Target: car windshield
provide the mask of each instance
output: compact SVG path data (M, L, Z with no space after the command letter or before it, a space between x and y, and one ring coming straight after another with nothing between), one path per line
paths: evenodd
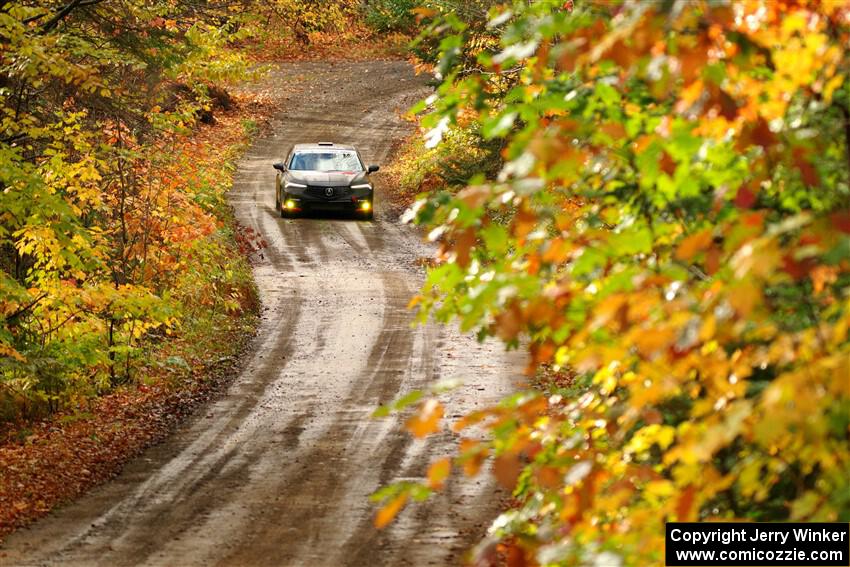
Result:
M362 165L355 152L351 151L302 151L293 155L289 165L289 170L300 171L309 171L332 172L344 171L347 172L358 172L363 170Z

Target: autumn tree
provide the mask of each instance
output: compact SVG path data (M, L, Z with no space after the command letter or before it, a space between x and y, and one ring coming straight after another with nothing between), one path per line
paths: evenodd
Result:
M206 198L198 164L175 163L183 133L225 96L218 86L245 74L246 62L227 45L248 33L246 5L235 1L218 3L75 0L0 2L0 292L0 414L57 407L67 392L92 393L129 379L131 358L143 337L160 335L180 323L185 307L177 282L185 274L189 259L222 243L211 238L219 226L215 201Z
M441 83L422 120L434 145L455 129L475 126L485 138L504 142L503 165L496 176L475 175L464 190L426 194L409 213L440 245L439 264L430 271L418 302L420 313L529 350L529 375L544 383L451 424L461 437L473 423L490 431L485 441L466 437L452 463L472 475L489 456L498 479L512 491L519 505L501 514L476 552L484 561L499 544L514 564L657 564L662 562L665 520L850 520L850 89L845 45L850 39L850 11L842 3L751 0L739 2L542 2L514 2L490 11L489 29L500 36L499 48L483 50L468 64L470 26L453 14L435 13ZM428 487L409 482L382 490L382 524L411 496L422 498L440 486L449 465L441 460ZM428 397L409 424L416 433L435 431L443 411Z

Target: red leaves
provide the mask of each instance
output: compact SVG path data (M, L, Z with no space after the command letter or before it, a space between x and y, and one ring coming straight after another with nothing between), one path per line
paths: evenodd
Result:
M659 164L660 170L672 177L675 172L676 167L676 163L667 151L662 151L662 153Z
M717 102L719 106L721 115L728 120L734 120L738 114L738 106L734 99L727 93L721 89L718 89L717 96Z
M805 185L809 187L814 187L819 185L819 175L807 157L809 153L806 149L797 147L793 151L793 160L801 175L801 177Z
M676 507L677 519L680 522L692 521L694 508L693 506L696 490L694 486L690 485L682 491L678 499Z
M745 185L740 187L734 200L735 205L741 208L747 209L751 208L755 205L757 198L757 194L747 186Z
M766 151L777 143L776 134L773 133L764 118L760 117L755 122L745 127L738 139L738 147L743 150L753 145L761 146Z
M799 261L794 258L792 253L783 255L783 270L787 273L795 280L801 280L809 275L809 274L816 264L813 258L808 258Z
M831 214L829 218L833 226L838 230L846 234L850 234L850 209L842 211L837 211Z

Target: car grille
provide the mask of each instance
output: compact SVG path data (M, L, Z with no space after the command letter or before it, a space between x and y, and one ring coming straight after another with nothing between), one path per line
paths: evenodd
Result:
M305 191L305 194L312 197L330 200L348 196L351 194L351 189L345 186L339 187L330 187L334 192L330 195L326 194L327 186L308 186Z

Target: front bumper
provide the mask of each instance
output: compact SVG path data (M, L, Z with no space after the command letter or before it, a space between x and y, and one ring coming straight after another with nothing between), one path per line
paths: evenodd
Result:
M348 187L308 187L304 189L298 188L294 189L290 188L285 191L281 200L284 209L293 212L316 210L341 211L367 213L372 212L373 191L369 189L352 189Z

